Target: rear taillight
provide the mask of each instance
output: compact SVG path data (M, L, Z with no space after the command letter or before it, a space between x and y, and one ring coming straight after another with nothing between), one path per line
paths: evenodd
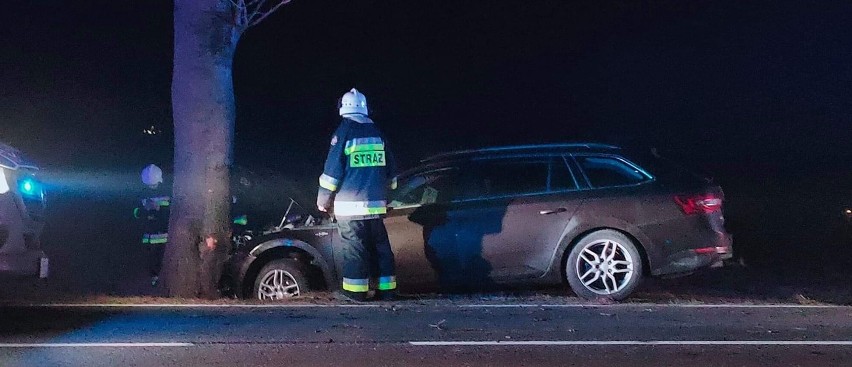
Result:
M719 194L712 194L690 195L681 195L675 196L674 200L678 203L685 214L690 215L702 213L713 213L721 210L723 202L723 197Z

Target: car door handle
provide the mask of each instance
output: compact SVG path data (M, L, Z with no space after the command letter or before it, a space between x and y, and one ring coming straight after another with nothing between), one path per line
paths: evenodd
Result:
M565 208L556 208L558 209L546 210L542 210L538 213L541 215L557 214L560 213L567 212L567 209Z

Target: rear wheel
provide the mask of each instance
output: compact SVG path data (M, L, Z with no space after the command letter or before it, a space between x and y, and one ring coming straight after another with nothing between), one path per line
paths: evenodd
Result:
M263 267L258 274L255 280L253 290L253 297L258 300L263 301L276 301L303 295L309 291L309 286L306 269L304 265L296 260L292 259L278 259L270 262Z
M571 251L565 264L565 277L573 291L579 296L586 299L595 299L622 300L626 298L634 291L641 281L643 267L641 255L632 240L623 234L613 230L601 230L589 234L582 238Z

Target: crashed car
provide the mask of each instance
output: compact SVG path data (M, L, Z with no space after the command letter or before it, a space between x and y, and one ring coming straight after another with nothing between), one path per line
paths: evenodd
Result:
M399 187L390 194L389 212L384 220L396 258L398 283L401 289L476 290L507 284L567 284L580 298L621 300L627 298L646 276L672 276L720 265L732 256L732 239L724 228L722 188L657 156L632 156L618 147L600 144L558 144L491 148L441 154L422 161L420 165L398 176ZM333 221L310 217L301 221L283 220L280 226L240 245L229 261L228 275L235 294L268 302L305 293L318 288L336 289L341 280L342 244Z
M48 258L40 247L40 238L44 223L45 195L42 184L37 178L38 168L31 162L24 158L20 151L0 142L0 275L35 277L46 278L48 274Z

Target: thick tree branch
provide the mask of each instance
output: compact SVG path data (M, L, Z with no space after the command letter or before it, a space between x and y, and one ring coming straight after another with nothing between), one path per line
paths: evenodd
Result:
M238 29L243 30L247 27L248 22L247 13L247 6L243 0L230 0L233 7L234 16L233 17L233 23Z

